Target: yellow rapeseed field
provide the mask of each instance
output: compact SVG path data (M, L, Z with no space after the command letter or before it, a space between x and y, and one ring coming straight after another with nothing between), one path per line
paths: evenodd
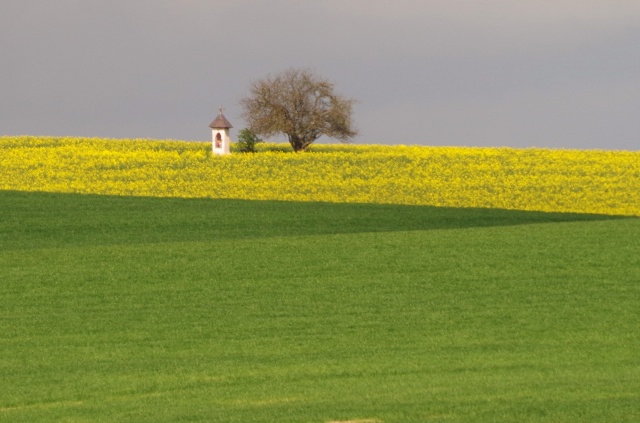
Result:
M574 150L486 148L328 145L314 145L309 152L298 154L286 151L276 144L261 144L258 154L234 154L220 157L210 154L211 144L202 142L39 137L0 137L0 190L11 190L170 197L191 197L340 202L384 203L594 213L640 216L640 152L593 150Z

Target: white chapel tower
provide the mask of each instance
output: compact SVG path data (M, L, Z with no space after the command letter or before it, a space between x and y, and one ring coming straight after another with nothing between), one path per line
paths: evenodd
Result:
M214 154L221 155L230 154L230 143L229 130L232 126L222 113L222 108L219 109L219 114L210 125L212 129L212 150Z

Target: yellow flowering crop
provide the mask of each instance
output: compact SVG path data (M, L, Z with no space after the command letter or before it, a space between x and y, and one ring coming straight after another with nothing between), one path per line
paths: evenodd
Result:
M212 156L210 143L199 142L38 137L0 137L0 190L14 190L169 197L191 197L340 202L386 203L612 214L640 216L640 152L592 150L561 150L539 149L327 145L316 145L307 153L280 152L276 144L261 144L259 153Z

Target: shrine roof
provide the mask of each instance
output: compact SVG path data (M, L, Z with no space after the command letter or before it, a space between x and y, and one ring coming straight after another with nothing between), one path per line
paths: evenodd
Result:
M209 126L210 127L214 129L228 129L233 127L231 124L222 113L221 111L218 116L213 120Z

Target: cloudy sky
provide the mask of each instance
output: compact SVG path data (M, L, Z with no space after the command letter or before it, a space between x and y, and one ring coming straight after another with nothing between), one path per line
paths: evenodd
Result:
M0 135L38 135L205 140L210 139L209 125L221 104L234 127L232 138L244 127L238 101L247 94L249 82L291 67L308 68L334 82L339 93L358 100L353 116L360 133L354 141L359 144L382 144L533 147L640 150L640 0L0 0Z

